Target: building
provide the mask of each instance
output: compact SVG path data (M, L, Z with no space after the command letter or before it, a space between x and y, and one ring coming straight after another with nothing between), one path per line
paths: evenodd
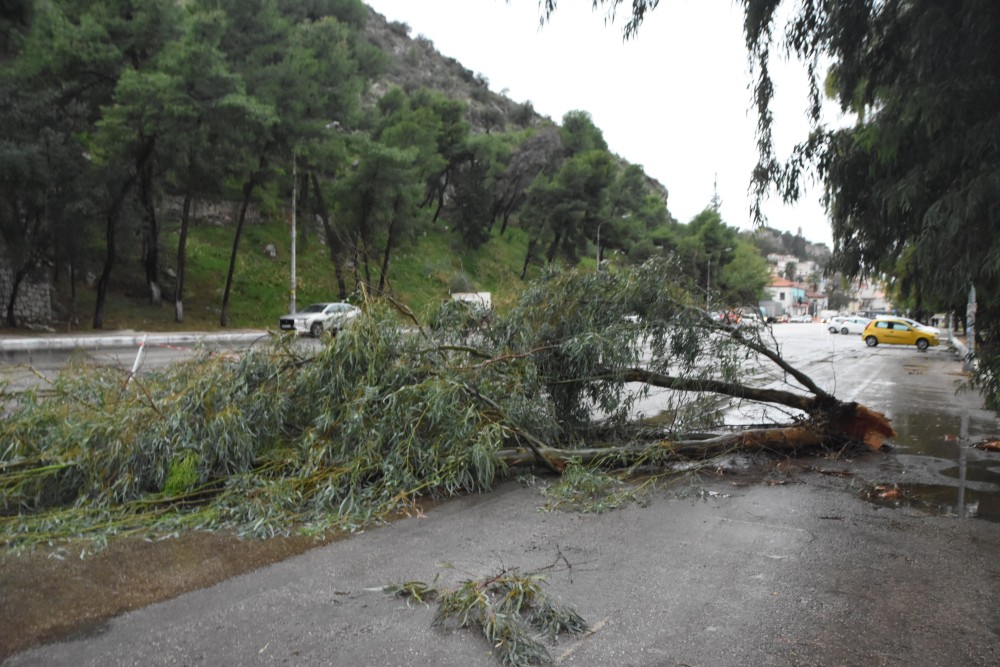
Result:
M850 312L871 314L888 313L893 312L893 306L889 301L882 286L879 282L873 282L858 280L852 286L852 299L850 306Z
M768 312L769 315L775 316L782 315L795 316L810 314L806 291L805 287L787 279L775 276L765 288L770 305L761 304L767 311L780 310L780 312Z

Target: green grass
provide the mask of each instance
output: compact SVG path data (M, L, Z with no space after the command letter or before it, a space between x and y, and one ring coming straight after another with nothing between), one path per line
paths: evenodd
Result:
M394 252L389 269L390 294L422 317L448 297L454 278L464 273L477 291L491 291L496 308L512 303L523 284L519 277L528 241L523 231L509 227L502 238L495 234L485 245L473 252L463 247L457 234L439 226L427 228ZM219 321L234 232L234 226L192 225L187 242L187 273L184 292L184 323L175 323L173 296L175 288L174 280L163 277L164 300L159 307L149 304L143 271L134 251L120 258L113 271L103 326L107 330L212 330L221 328ZM229 303L229 328L275 328L278 317L288 311L290 296L290 233L284 219L246 225L240 245ZM300 230L297 243L296 300L299 307L316 301L337 300L339 296L335 272L326 247L315 230ZM67 316L55 328L64 331L90 330L97 290L78 283L75 307L72 303L69 281L64 278L54 285L56 299ZM176 268L178 225L165 225L161 240L161 268ZM92 272L99 274L103 253L95 253L91 260ZM268 258L263 250L269 243L277 249L277 259ZM346 275L349 291L354 289L353 276Z

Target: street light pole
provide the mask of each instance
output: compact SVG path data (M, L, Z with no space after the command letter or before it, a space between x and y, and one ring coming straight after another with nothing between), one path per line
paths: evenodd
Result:
M291 219L290 281L290 302L289 313L297 313L296 298L296 243L297 233L296 216L297 194L297 169L295 153L293 151L293 179L292 196Z
M966 315L966 333L967 359L963 370L970 371L975 370L975 358L974 356L976 347L975 340L975 332L976 326L975 322L977 313L977 299L974 285L970 287L968 295Z

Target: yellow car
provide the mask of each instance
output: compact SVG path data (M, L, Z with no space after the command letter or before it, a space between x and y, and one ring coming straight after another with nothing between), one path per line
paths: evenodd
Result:
M911 324L902 319L890 318L880 318L870 322L861 335L866 344L870 347L874 347L880 344L916 345L919 349L924 350L931 346L939 346L939 337L936 331L916 325Z

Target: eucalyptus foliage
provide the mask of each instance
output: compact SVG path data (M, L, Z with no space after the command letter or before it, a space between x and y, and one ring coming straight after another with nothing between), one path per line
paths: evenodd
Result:
M630 380L636 368L682 379L687 391L664 394L671 413L664 429L677 434L711 425L715 417L695 392L701 382L734 382L762 344L757 329L739 330L712 321L691 299L675 266L661 259L621 273L554 271L530 286L509 313L471 323L447 304L435 318L435 328L403 328L387 308L371 302L363 316L316 351L287 336L277 336L239 356L203 354L199 359L133 378L113 370L82 366L69 369L54 383L52 396L7 396L7 417L0 425L0 530L7 544L26 544L75 535L105 536L126 531L231 528L255 537L283 534L297 528L312 533L353 529L381 519L423 496L448 496L488 490L507 469L499 451L539 446L588 447L627 440L641 418L634 404L648 389Z
M573 609L555 602L546 595L542 586L544 579L538 574L522 574L515 570L504 570L492 576L476 580L468 580L452 590L416 581L385 587L386 592L424 603L437 602L434 624L441 627L456 623L459 628L477 628L493 648L496 655L506 665L524 667L534 664L553 664L551 656L540 639L545 636L554 641L560 634L581 635L589 630L589 624Z
M196 519L207 528L232 527L259 537L288 532L296 525L350 529L380 518L417 494L448 495L490 489L498 470L493 454L503 442L505 425L495 414L482 410L471 388L416 348L417 339L401 332L385 313L374 312L312 356L289 338L279 338L238 358L210 357L138 378L123 388L123 377L106 370L81 369L60 379L51 398L23 397L0 427L4 469L0 482L4 512L3 528L7 542L32 541L30 527L69 506L87 510L92 518L76 516L78 532L105 531L107 522L96 518L107 511L117 517L111 530L125 530L150 524L151 514L174 513L176 520L192 508L211 508Z
M833 229L835 249L831 267L849 277L875 276L889 279L900 302L919 316L942 311L965 317L967 296L974 285L979 302L976 320L978 371L974 379L994 408L1000 405L1000 245L995 234L1000 198L1000 5L993 0L844 0L836 1L740 0L751 76L752 100L757 112L758 162L750 176L755 220L763 221L761 202L773 192L786 201L798 200L808 179L818 176ZM809 92L803 103L812 124L809 132L784 160L774 152L772 103L775 91L770 62L776 51L799 60L808 72ZM659 6L659 0L593 0L593 6L605 8L610 16L622 10L626 38L636 37L643 21ZM822 112L827 100L833 100L845 118L832 128ZM554 0L540 3L545 18L557 9Z
M573 460L565 469L559 481L545 488L543 492L549 499L544 508L547 512L559 509L588 513L601 513L615 509L634 502L638 499L637 491L622 480L598 468L585 466Z
M517 308L485 332L487 342L499 353L530 355L532 366L553 406L556 419L568 437L592 424L596 412L607 426L626 426L634 416L635 403L649 394L648 385L629 387L629 369L639 368L692 381L715 379L733 383L741 378L747 359L756 355L755 349L764 345L761 328L732 329L721 324L705 311L699 298L688 291L687 279L680 266L668 259L652 259L631 270L616 272L550 271L525 291ZM675 413L674 430L681 431L711 425L704 423L704 404L698 396L672 394L665 396L664 411Z

